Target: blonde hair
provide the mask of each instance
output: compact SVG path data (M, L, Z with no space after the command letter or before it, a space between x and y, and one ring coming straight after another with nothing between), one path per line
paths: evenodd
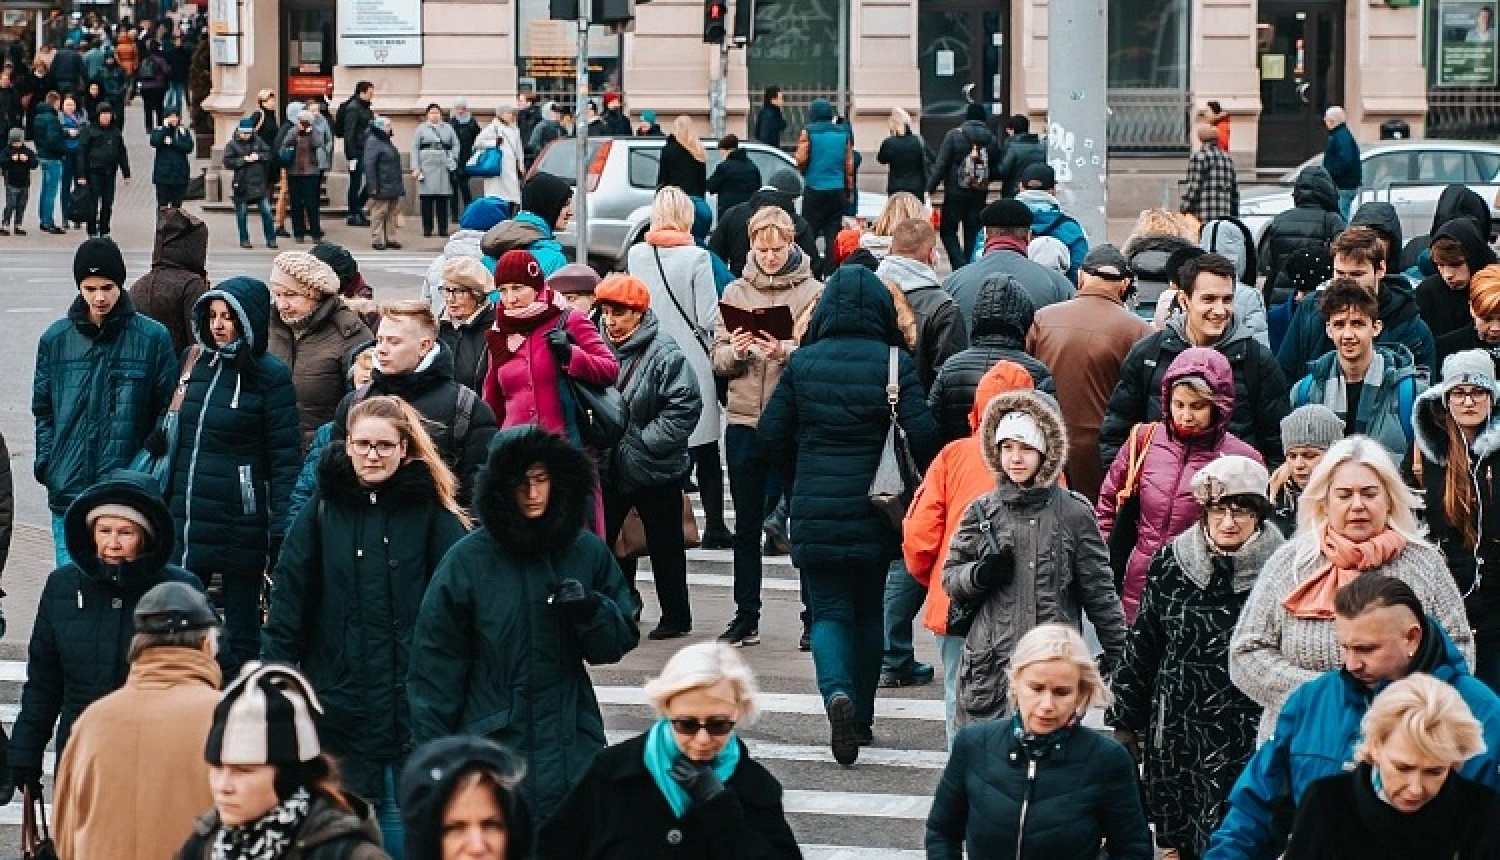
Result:
M1141 212L1131 233L1132 238L1151 234L1163 234L1176 236L1197 244L1199 237L1196 220L1163 208L1150 208Z
M470 517L456 504L457 481L453 473L438 452L424 424L424 419L414 408L400 398L391 396L371 396L360 401L349 410L345 426L350 434L358 421L365 418L375 418L389 422L407 444L407 456L405 462L423 462L430 471L440 505L458 518L467 530L471 525Z
M752 242L760 235L767 232L775 232L783 241L793 242L795 238L795 226L790 216L778 206L764 206L755 212L750 219L748 226L748 235Z
M698 136L692 118L687 115L678 115L674 121L671 136L699 162L706 162L706 152Z
M1427 674L1415 673L1391 684L1375 698L1361 722L1362 741L1354 753L1358 760L1374 764L1374 750L1398 736L1409 748L1428 760L1442 763L1452 768L1486 750L1482 728L1466 703L1453 687Z
M436 339L439 329L438 322L429 303L421 300L388 301L380 305L379 312L382 320L389 319L396 322L411 321L418 325L424 335Z
M1018 640L1011 657L1008 673L1009 699L1014 706L1017 699L1017 679L1020 673L1032 665L1057 660L1070 662L1079 671L1080 701L1077 712L1082 713L1094 706L1108 707L1112 702L1112 696L1099 671L1095 661L1080 633L1070 626L1056 623L1046 623L1033 628Z
M1399 471L1384 447L1367 436L1350 436L1337 442L1329 449L1310 475L1298 502L1295 565L1297 569L1312 563L1321 553L1321 533L1328 520L1328 510L1334 473L1346 463L1365 465L1375 472L1389 500L1388 525L1410 544L1427 545L1419 530L1414 511L1418 504L1417 496L1405 484Z
M912 117L904 108L897 106L892 108L888 120L888 133L893 136L903 136L911 131Z
M670 700L683 693L709 687L727 681L734 690L734 696L740 712L737 722L744 724L752 722L759 712L756 702L757 686L755 675L734 649L720 642L712 641L687 646L679 650L668 660L659 676L646 682L643 690L658 713L664 715Z
M687 194L676 186L665 186L657 191L652 204L650 224L650 231L671 230L690 232L695 218L695 210L693 202Z
M873 226L872 231L876 236L892 236L897 225L904 221L912 219L923 220L925 213L924 204L911 193L902 191L889 196L887 203Z

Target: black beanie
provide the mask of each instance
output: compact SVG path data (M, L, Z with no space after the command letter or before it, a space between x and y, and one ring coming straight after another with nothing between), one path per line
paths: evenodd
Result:
M358 263L350 252L342 246L331 242L319 242L310 249L309 254L327 264L339 277L342 284L347 284L350 278L360 273Z
M75 284L81 287L83 280L93 276L105 277L118 286L123 287L128 276L122 254L118 247L110 238L91 238L82 243L76 251L73 268Z
M573 196L573 190L562 178L546 173L537 173L527 183L522 191L522 209L536 215L545 222L549 229L554 229L559 215Z

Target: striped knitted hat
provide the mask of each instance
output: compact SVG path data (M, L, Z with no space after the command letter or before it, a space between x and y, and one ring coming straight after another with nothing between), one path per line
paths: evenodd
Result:
M291 765L316 759L321 750L314 717L323 710L309 682L292 667L251 662L245 666L238 678L225 690L214 712L214 720L206 743L205 758L210 765Z

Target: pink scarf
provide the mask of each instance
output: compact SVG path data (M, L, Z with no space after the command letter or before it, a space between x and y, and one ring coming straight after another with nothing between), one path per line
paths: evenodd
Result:
M651 230L645 236L645 241L652 246L660 248L688 246L694 245L695 241L689 232L677 230Z
M1357 543L1332 531L1324 525L1321 548L1325 564L1284 599L1283 606L1293 617L1306 620L1332 620L1334 616L1334 596L1339 589L1351 582L1364 572L1386 565L1398 556L1406 546L1406 538L1389 528L1369 540Z

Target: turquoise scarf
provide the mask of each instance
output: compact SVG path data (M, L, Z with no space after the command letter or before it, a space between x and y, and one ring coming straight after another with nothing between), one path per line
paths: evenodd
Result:
M686 792L671 776L669 772L675 760L681 754L675 742L671 723L663 717L648 731L644 756L644 764L678 819L683 818L692 803ZM740 749L737 736L732 732L725 747L713 760L713 770L720 780L727 783L735 771L740 759Z

